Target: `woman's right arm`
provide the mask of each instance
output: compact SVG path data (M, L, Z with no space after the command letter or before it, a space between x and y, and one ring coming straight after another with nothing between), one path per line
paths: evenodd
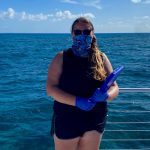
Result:
M63 52L59 52L54 58L49 66L48 73L47 81L46 83L46 87L47 95L52 97L57 101L61 103L67 104L70 105L75 106L75 96L68 93L62 90L58 87L60 77L62 72L63 58Z

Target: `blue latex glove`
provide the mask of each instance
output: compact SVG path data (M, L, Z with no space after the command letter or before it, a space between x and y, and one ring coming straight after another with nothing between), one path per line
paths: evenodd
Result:
M76 104L75 105L82 110L86 111L90 111L95 105L96 103L92 101L91 100L90 98L86 98L78 97L77 95L76 100Z
M105 102L109 96L107 92L106 90L106 92L102 92L100 88L97 88L91 98L92 101L95 102Z

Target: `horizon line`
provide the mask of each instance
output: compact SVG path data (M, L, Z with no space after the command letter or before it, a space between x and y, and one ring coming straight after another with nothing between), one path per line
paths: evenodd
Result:
M0 34L70 34L72 33L66 32L0 32ZM132 33L130 34L143 33L148 33L149 35L150 32L95 32L95 34L127 34Z

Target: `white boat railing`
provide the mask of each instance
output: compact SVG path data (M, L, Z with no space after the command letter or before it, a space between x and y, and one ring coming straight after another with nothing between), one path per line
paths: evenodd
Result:
M105 132L109 132L109 134L113 133L124 132L133 132L133 134L137 132L138 133L139 131L140 135L144 134L143 135L147 134L150 135L150 120L144 121L139 120L139 121L134 120L136 121L108 121L107 124L110 125L128 125L145 125L145 129L141 128L143 129L136 128L132 129L113 129L111 130L106 128L105 131ZM102 139L102 142L108 142L107 144L108 146L109 142L117 142L115 143L122 142L139 142L139 145L142 141L143 142L149 143L145 145L145 148L138 148L135 150L145 150L149 149L150 150L150 141L150 136L146 136L149 138L128 138L126 139L113 137L108 139L106 138ZM142 111L144 110L112 110L108 111L111 113L115 112L120 113L130 113L134 114L139 115L143 113L145 113L144 116L144 118L148 117L150 114L150 107L149 109ZM119 88L119 92L122 93L148 93L146 92L150 93L150 88ZM148 104L150 104L150 101L143 102L143 100L141 101L131 100L133 101L122 101L116 102L118 101L113 102L112 100L111 104L121 104L125 103L130 104L141 104L145 103L145 105ZM117 147L119 148L115 148L115 150L129 150L129 148L121 148ZM110 150L110 149L111 148L106 148L105 150ZM130 150L131 148L133 149L131 150L136 149L131 147ZM99 150L104 150L104 149L103 148ZM113 150L113 146L111 149ZM150 96L149 93L148 96ZM149 128L146 127L149 126Z
M119 88L119 91L122 92L135 92L133 93L138 92L143 92L141 93L146 92L150 92L150 88Z

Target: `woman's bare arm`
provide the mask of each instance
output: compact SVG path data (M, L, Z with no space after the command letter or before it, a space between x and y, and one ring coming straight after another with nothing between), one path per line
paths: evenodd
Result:
M117 81L115 81L108 91L109 98L108 99L108 100L112 100L118 96L119 92L119 88L116 82ZM111 64L109 60L105 54L103 52L104 60L104 66L108 76L111 72L113 72L113 69Z
M61 75L62 71L63 59L63 52L59 52L54 58L49 66L48 72L48 76L46 84L47 95L52 97L57 101L61 103L62 103L70 105L75 106L75 96L68 93L64 91L59 88L58 87L59 79Z

